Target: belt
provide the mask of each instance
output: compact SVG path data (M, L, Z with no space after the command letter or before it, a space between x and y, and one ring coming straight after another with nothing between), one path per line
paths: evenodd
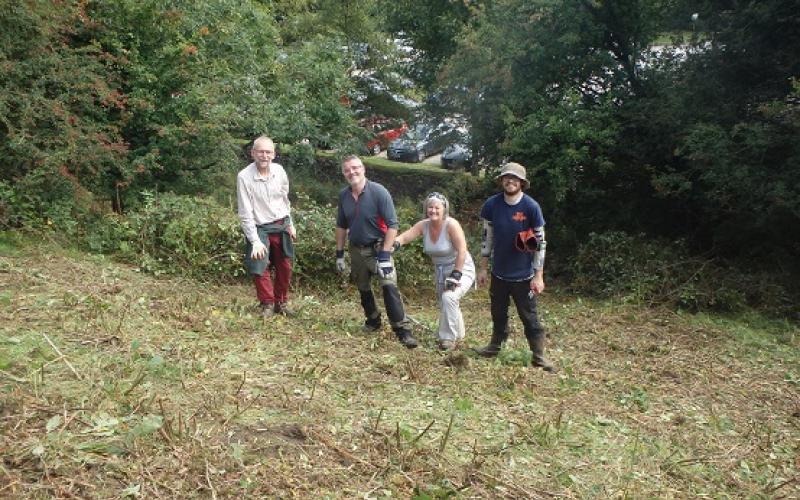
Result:
M350 243L350 246L355 248L362 249L374 249L376 242L377 244L377 239L376 241L366 245L360 245L352 243Z

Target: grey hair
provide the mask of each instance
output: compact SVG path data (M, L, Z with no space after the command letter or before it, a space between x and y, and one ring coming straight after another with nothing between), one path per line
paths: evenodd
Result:
M267 142L273 146L274 148L275 146L273 139L266 135L261 135L253 139L251 149L258 142Z
M347 162L353 160L358 160L363 166L363 162L359 156L354 154L350 154L343 157L340 163L342 166Z

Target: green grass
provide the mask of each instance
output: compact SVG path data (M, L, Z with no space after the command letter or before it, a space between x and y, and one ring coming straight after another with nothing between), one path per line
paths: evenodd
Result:
M412 163L398 162L375 156L361 156L362 161L367 168L377 168L393 174L410 174L422 172L428 175L440 176L467 175L462 172L455 172L444 169L438 165L427 163ZM338 157L335 152L325 151L317 151L316 156L327 159L334 159Z
M0 496L16 498L89 497L144 497L511 498L562 497L687 498L764 498L800 496L797 475L800 357L796 325L751 314L739 317L693 316L545 293L539 306L550 337L549 353L560 369L555 376L523 366L527 355L519 321L500 358L481 360L462 350L448 356L437 351L430 332L416 328L423 347L408 352L385 330L377 334L362 334L357 292L350 285L321 295L295 289L296 318L258 318L250 286L202 286L192 281L151 277L125 266L53 247L21 242L0 255L0 445ZM481 345L489 338L487 290L469 292L463 303L468 332L465 348ZM407 294L408 313L427 327L435 324L436 312L428 289Z

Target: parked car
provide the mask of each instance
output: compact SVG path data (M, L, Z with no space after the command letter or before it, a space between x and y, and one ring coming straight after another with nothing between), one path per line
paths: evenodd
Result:
M453 143L446 147L441 156L441 165L443 168L452 170L459 169L464 169L470 166L472 162L472 152L469 143L469 138L467 137L458 142Z
M387 152L387 158L391 160L410 162L420 162L428 157L442 152L447 144L453 141L456 130L449 125L445 124L432 125L428 124L422 124L409 129L400 137L390 143Z
M367 151L371 154L375 155L379 154L382 150L386 150L391 142L399 137L408 130L408 126L404 121L391 119L383 117L372 117L369 119L362 121L362 126L375 135L366 143Z

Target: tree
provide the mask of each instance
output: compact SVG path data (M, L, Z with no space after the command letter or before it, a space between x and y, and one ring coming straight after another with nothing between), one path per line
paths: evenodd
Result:
M119 2L94 4L90 15L98 22L95 35L103 47L117 59L129 108L122 132L131 148L128 174L123 181L133 194L144 188L167 189L188 193L206 192L214 183L209 181L214 175L227 174L240 166L241 147L246 140L262 133L270 134L277 142L295 143L304 138L328 137L335 141L354 126L348 110L339 100L350 86L335 40L321 37L285 46L271 10L265 5L250 1L216 0L205 2L150 0L144 2L123 0Z
M470 7L470 1L452 0L429 0L422 2L410 0L381 0L380 4L384 17L386 30L395 34L396 39L407 42L408 51L405 61L401 61L406 75L422 87L428 89L434 87L443 65L454 52L457 45L456 42L472 17L475 8Z
M119 77L107 62L108 54L85 35L90 26L83 5L69 2L54 10L52 2L37 1L23 2L2 1L0 7L0 146L0 183L5 183L16 207L10 209L27 211L24 216L65 224L71 219L77 198L85 205L91 204L93 192L109 198L127 151L127 145L121 137L118 118L125 114L125 97L118 91Z
M790 84L800 71L800 9L797 1L771 0L760 2L703 2L692 4L698 14L691 46L684 36L675 36L675 45L655 51L649 45L667 29L682 25L676 18L684 2L652 2L620 0L569 2L561 0L500 0L485 3L468 26L444 70L449 86L471 119L473 133L492 166L509 157L528 165L539 197L552 204L555 219L569 222L572 235L562 237L579 240L591 230L622 229L677 238L688 236L697 249L710 249L718 255L744 256L779 248L779 259L798 261L800 238L799 229L800 171L797 139L796 96ZM742 233L755 236L756 244L741 245Z

